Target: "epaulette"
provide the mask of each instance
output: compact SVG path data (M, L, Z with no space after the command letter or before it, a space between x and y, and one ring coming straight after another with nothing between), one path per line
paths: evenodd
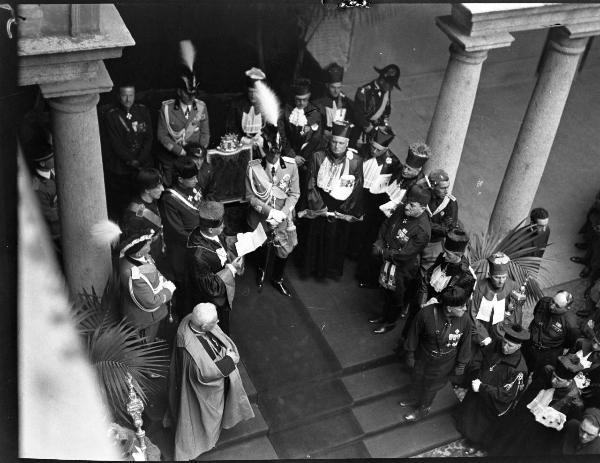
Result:
M162 106L165 106L171 104L175 102L175 99L170 99L166 100L162 102Z
M296 163L295 159L287 156L282 156L282 159L286 162L292 163Z
M450 200L452 201L456 201L456 197L455 197L451 194L448 193L447 195Z
M131 268L131 278L134 280L140 279L141 274L140 273L139 267L135 266Z
M249 161L248 166L249 167L251 167L262 164L260 159L256 159Z

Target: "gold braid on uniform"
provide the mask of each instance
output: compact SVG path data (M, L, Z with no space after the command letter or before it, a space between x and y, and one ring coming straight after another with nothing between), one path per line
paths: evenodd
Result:
M267 203L270 198L271 198L271 194L273 186L273 184L270 184L270 188L266 189L264 193L259 193L256 188L253 180L254 176L252 172L250 174L250 180L251 188L254 194L263 202Z

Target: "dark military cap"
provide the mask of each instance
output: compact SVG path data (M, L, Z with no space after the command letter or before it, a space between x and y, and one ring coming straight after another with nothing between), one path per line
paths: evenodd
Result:
M471 291L468 291L461 287L457 286L452 286L443 290L440 296L441 302L443 306L448 307L457 307L462 306L467 303L471 295Z
M419 185L415 184L410 189L407 193L407 202L409 203L414 202L418 202L422 206L427 206L431 198L431 192L428 188L424 188Z
M379 75L379 77L383 78L387 82L393 85L400 90L402 89L398 86L398 82L400 75L400 70L398 66L394 64L390 64L381 69L374 67L374 69Z
M198 168L196 164L190 156L182 156L184 157L179 157L175 160L174 165L175 175L184 179L188 179L193 177L198 174Z
M297 96L305 96L311 93L310 88L311 84L311 80L303 77L298 77L293 83L291 87L294 95Z
M202 201L198 207L199 223L200 228L215 228L219 226L223 221L224 211L224 207L222 203L215 201Z
M530 338L530 334L528 330L523 327L519 324L509 324L503 326L504 332L504 338L508 341L517 343L521 344L526 341Z
M560 378L565 380L569 380L574 378L579 372L583 370L583 366L580 361L579 357L575 354L569 354L558 357L555 369L555 374Z
M409 166L415 168L422 168L431 155L430 148L426 144L422 143L412 143L409 147L406 163Z
M455 229L448 232L443 246L445 250L457 253L464 253L465 250L469 242L469 238L468 234L464 231L460 229Z
M336 136L340 137L349 138L350 134L350 131L353 126L352 124L346 121L334 121L332 128L332 136Z
M378 126L375 130L374 136L371 142L375 144L382 148L388 147L392 141L394 139L395 135L391 129L391 128L384 126Z

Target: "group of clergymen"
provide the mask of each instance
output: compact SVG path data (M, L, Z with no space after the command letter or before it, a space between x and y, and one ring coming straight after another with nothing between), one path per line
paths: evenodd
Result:
M399 348L412 372L411 396L399 405L415 409L402 418L411 423L427 416L436 395L449 381L470 388L456 416L460 431L474 443L498 453L546 452L566 418L584 418L580 426L599 434L599 412L594 408L583 413L584 405L598 407L600 379L593 374L600 361L595 308L583 323L568 309L573 297L564 291L538 301L529 331L522 326L523 293L508 275L509 257L499 252L489 258L489 275L478 281L465 254L470 239L458 220L458 202L449 192L449 175L441 169L423 173L431 150L423 143L411 144L404 162L388 148L395 136L388 123L392 89L397 86L400 73L396 65L385 66L374 81L358 89L354 103L341 93L343 69L334 64L328 68L327 97L310 103L309 81L301 79L294 84L294 103L281 110L263 72L255 67L246 72L248 93L232 105L227 125L254 152L246 173L247 222L251 230L261 225L269 237L258 250L257 284L261 289L269 271L274 286L284 297L293 297L284 280L284 267L296 245L303 274L337 279L342 275L350 241L358 245L357 277L361 288L381 287L385 298L380 313L369 319L376 335L391 331L400 317L405 319ZM170 419L176 428L175 459L191 459L215 446L221 430L253 416L236 366L240 355L229 335L229 317L234 299L236 276L244 272L244 259L236 255L235 237L223 235L225 206L211 197L211 165L205 160L209 136L207 106L196 97L197 83L192 69L183 69L176 99L162 102L156 135L163 149L155 162L150 152L152 133L148 110L135 102L135 88L126 85L119 88L119 103L103 115L103 145L109 206L114 206L134 185L134 199L121 208L119 252L122 312L149 342L155 339L161 321L168 317L170 304L180 319L170 370ZM547 210L539 208L532 211L531 238L539 250L546 246L549 232ZM585 389L573 379L584 370L588 371ZM518 426L502 428L512 418ZM531 434L520 431L528 424Z

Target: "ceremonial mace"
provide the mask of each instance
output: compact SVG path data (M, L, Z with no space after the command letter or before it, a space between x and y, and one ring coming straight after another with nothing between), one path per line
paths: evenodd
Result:
M142 428L143 422L142 417L142 413L144 409L144 405L142 401L138 396L134 388L132 375L127 372L127 381L129 389L129 400L127 404L127 412L132 417L134 425L137 428L136 435L140 445L139 447L145 461L147 460L145 438L145 432Z

